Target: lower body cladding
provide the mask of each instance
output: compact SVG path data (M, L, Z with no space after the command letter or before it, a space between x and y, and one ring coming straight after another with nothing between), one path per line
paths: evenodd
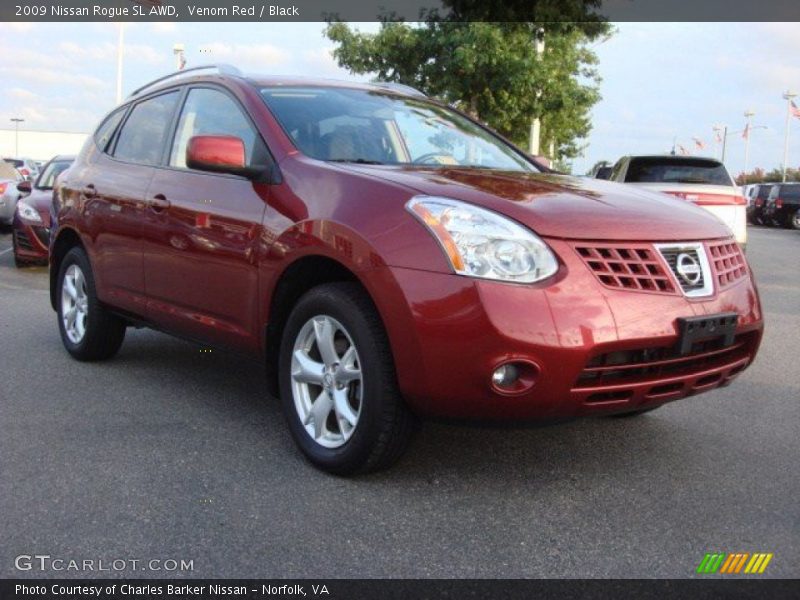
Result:
M391 273L406 301L390 300L388 307L381 307L393 347L400 386L408 403L420 414L439 417L496 420L555 419L641 410L727 385L754 360L762 336L763 320L755 286L750 274L704 298L688 298L679 293L661 293L612 289L601 284L565 242L547 240L562 259L562 267L554 278L539 284L517 285L392 267ZM680 319L731 314L731 336L706 338L681 349Z

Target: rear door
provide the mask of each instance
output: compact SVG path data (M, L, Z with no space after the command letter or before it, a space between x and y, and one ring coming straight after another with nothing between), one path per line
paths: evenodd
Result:
M199 85L188 90L177 122L171 147L162 166L156 169L147 193L149 206L144 218L144 269L149 319L164 329L199 340L251 351L259 348L258 315L258 253L262 220L267 204L268 184L253 182L241 176L197 171L186 167L186 150L190 137L197 135L232 135L244 140L249 165L269 163L267 148L250 119L235 98L223 88Z
M145 194L153 174L153 165L157 164L163 153L168 131L179 96L179 91L169 91L146 99L133 105L118 132L112 140L100 140L103 144L107 143L109 152L100 152L80 176L82 188L80 192L85 199L84 219L92 240L93 266L98 283L98 292L101 298L119 308L138 314L144 314L144 285L142 263L142 221L145 210ZM98 135L106 135L100 129Z

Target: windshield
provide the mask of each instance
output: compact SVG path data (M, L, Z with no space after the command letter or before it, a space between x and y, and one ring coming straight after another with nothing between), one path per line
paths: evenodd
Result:
M374 164L406 164L465 167L520 171L538 171L535 167L512 148L490 133L454 111L424 100L390 95L373 91L333 88L306 87L302 88L273 87L260 90L262 97L283 128L304 154L320 160Z
M39 189L53 189L57 177L70 166L72 161L68 160L63 160L61 161L53 161L48 164L37 180L35 187Z
M729 186L734 185L724 166L716 160L685 159L666 157L631 158L625 178L625 182L644 183L684 183L705 184Z

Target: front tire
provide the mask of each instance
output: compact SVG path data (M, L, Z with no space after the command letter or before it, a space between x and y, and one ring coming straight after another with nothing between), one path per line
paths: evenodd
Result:
M320 469L340 475L370 472L387 467L399 459L410 441L415 420L402 398L397 385L393 359L383 324L370 298L357 284L343 282L322 285L312 289L300 298L288 319L282 337L279 361L280 394L284 412L293 438L307 458Z
M98 301L93 275L88 257L82 248L74 247L66 255L60 265L57 283L57 308L59 329L65 349L76 359L82 361L97 361L111 358L117 353L124 339L126 328L126 322L111 313Z

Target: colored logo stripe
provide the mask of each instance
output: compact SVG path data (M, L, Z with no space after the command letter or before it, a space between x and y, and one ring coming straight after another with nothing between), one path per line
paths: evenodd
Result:
M773 557L773 553L756 553L752 558L745 569L744 573L756 573L760 574L764 572L767 566Z
M706 553L700 564L697 568L696 572L700 574L713 574L718 572L721 574L741 574L744 567L744 574L759 574L763 573L774 555L770 553Z

